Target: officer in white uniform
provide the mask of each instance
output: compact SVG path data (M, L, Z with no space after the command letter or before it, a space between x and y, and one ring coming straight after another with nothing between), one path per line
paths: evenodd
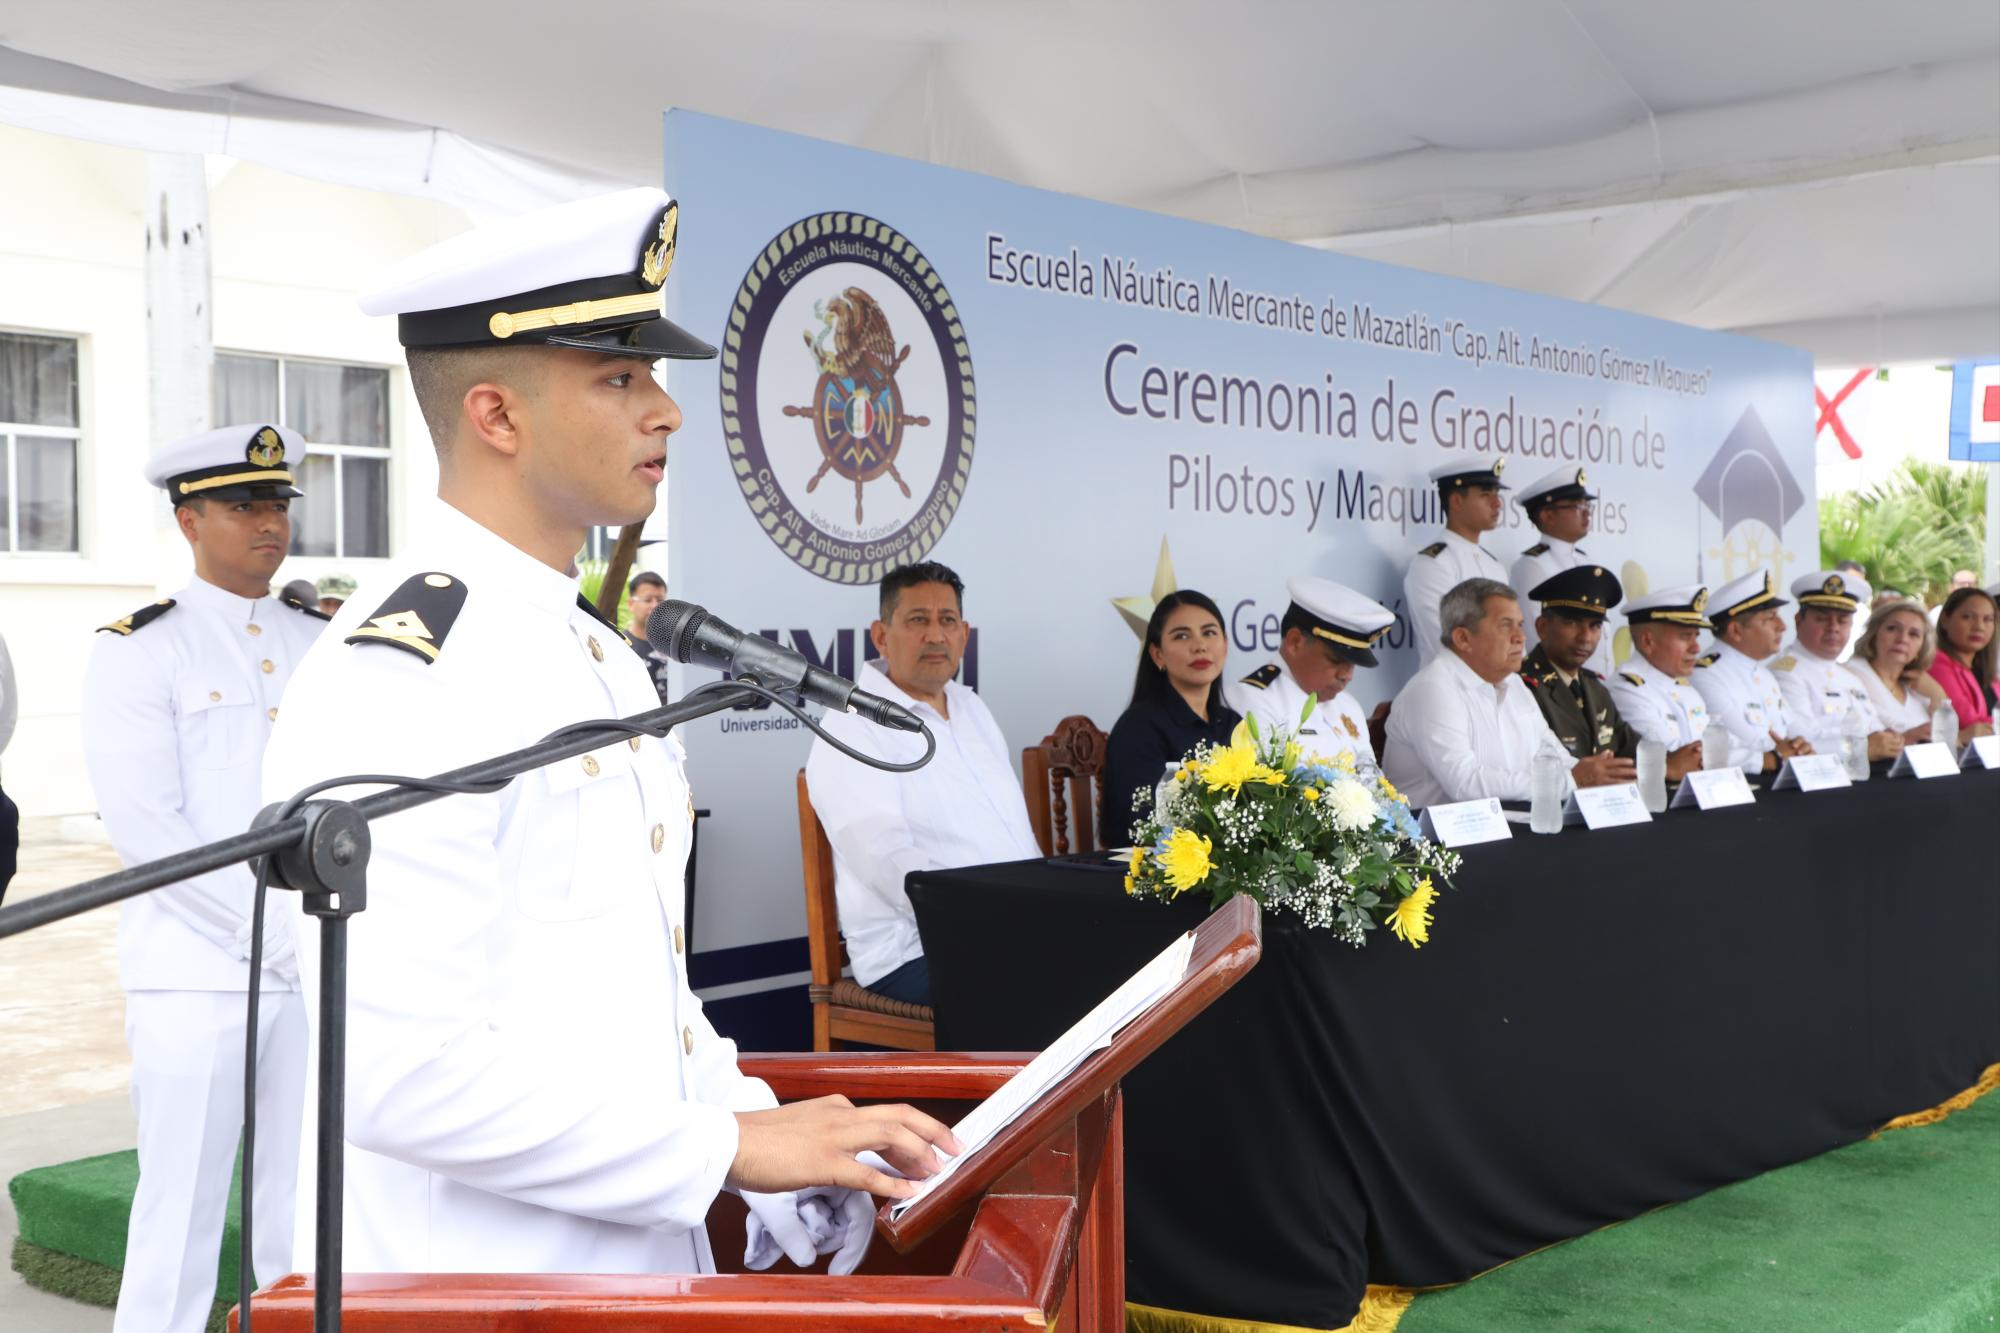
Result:
M936 1169L931 1144L958 1147L943 1125L906 1107L776 1106L768 1086L743 1074L689 987L682 899L693 806L678 740L633 737L522 776L494 795L453 796L374 824L368 909L351 920L345 1174L345 1264L356 1271L712 1272L704 1218L723 1187L740 1188L751 1207L751 1248L774 1239L796 1263L836 1251L835 1270L851 1271L867 1242L874 1206L859 1188L902 1197L911 1187L855 1160L871 1149L913 1175ZM674 257L678 208L662 190L635 189L550 208L455 237L405 262L362 298L367 314L397 314L414 387L440 455L439 497L412 521L419 539L345 605L296 678L266 764L265 795L279 801L317 780L349 773L432 774L528 745L568 723L646 712L660 703L644 665L581 597L570 567L591 526L641 522L653 507L679 409L648 373L656 358L712 358L714 348L660 317L661 289ZM310 1178L301 1172L297 1265L309 1268L313 1246ZM317 950L302 954L309 1008L316 1008Z
M1623 607L1631 630L1634 652L1606 682L1621 717L1642 737L1658 741L1669 751L1670 764L1678 771L1701 766L1701 738L1710 721L1709 711L1689 677L1700 654L1700 633L1713 627L1705 613L1709 592L1698 584L1664 589L1627 601Z
M1503 457L1484 464L1465 460L1433 468L1429 475L1438 487L1447 525L1440 540L1421 549L1411 563L1404 582L1405 607L1413 628L1421 665L1427 665L1441 650L1439 607L1444 594L1470 578L1486 578L1505 583L1509 575L1498 557L1480 543L1481 534L1497 529L1504 511L1502 473L1507 459Z
M1800 735L1799 720L1788 715L1776 679L1764 663L1776 656L1787 628L1777 609L1790 603L1778 595L1770 570L1761 569L1719 588L1711 605L1715 639L1713 651L1697 661L1693 681L1712 715L1728 729L1733 740L1731 762L1750 774L1775 772L1785 758L1812 753L1812 745Z
M1602 561L1585 552L1579 543L1590 532L1597 495L1588 489L1586 469L1569 464L1541 476L1515 497L1541 535L1513 562L1509 581L1526 604L1533 601L1533 591L1557 574L1585 564L1601 565ZM1599 645L1584 665L1600 677L1612 672L1611 645L1616 625L1607 614ZM1539 639L1531 622L1526 631L1528 651L1532 653Z
M1857 716L1869 736L1870 758L1893 758L1903 745L1901 734L1886 727L1858 677L1841 665L1840 658L1859 610L1869 604L1873 590L1857 575L1836 570L1819 570L1800 576L1790 587L1798 605L1794 642L1770 664L1788 715L1796 721L1817 752L1837 752L1851 715ZM1831 656L1822 650L1831 645Z
M279 602L268 590L290 541L289 502L300 494L286 460L304 453L303 437L279 427L252 423L208 432L160 449L147 464L146 480L165 489L194 555L195 577L173 595L102 627L85 676L82 724L85 757L105 829L126 865L149 861L246 831L260 807L260 765L288 680L326 624L324 616ZM240 1129L253 874L240 864L127 900L121 907L118 942L138 1127L139 1183L131 1212L116 1331L203 1329L214 1296L218 1253ZM250 1177L257 1196L252 1266L261 1282L290 1272L293 1196L307 1040L289 915L267 910L260 1007L259 1132Z
M1355 670L1379 665L1374 649L1395 622L1393 612L1355 590L1323 577L1299 576L1286 580L1290 603L1280 623L1282 636L1278 658L1225 687L1224 697L1229 707L1245 717L1255 716L1266 733L1281 728L1298 736L1307 752L1336 756L1350 750L1360 766L1377 765L1364 710L1351 691ZM1301 727L1300 716L1309 695L1316 700L1312 714Z

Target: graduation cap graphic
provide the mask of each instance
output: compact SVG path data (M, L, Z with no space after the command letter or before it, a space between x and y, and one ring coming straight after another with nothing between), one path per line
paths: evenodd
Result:
M1743 522L1753 520L1763 523L1774 535L1782 534L1784 524L1804 505L1806 497L1754 407L1747 407L1693 487L1702 507L1721 524L1721 540L1726 541L1732 531ZM1705 578L1698 556L1698 578ZM1698 512L1698 527L1706 526Z

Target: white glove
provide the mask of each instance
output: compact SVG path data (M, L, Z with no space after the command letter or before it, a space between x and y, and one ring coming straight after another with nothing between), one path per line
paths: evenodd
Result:
M296 954L295 937L284 901L267 897L261 963L266 971L279 971L292 962ZM246 916L236 929L234 943L238 959L247 963L250 957L252 918Z
M822 1185L802 1191L764 1194L745 1191L741 1194L750 1210L746 1228L745 1267L754 1271L770 1268L781 1254L800 1267L810 1267L819 1255L833 1254L828 1272L835 1277L853 1273L866 1253L872 1235L875 1212L872 1198L866 1192Z

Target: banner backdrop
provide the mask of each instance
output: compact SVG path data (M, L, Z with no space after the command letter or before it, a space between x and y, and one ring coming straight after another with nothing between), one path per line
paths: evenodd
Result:
M1716 584L1768 562L1783 582L1817 563L1811 364L1804 351L1332 254L678 111L665 116L665 187L683 204L666 313L724 350L716 363L669 363L668 383L687 418L670 451L672 593L850 676L866 658L880 574L913 559L941 559L963 576L974 641L964 671L1017 749L1079 712L1108 730L1128 700L1143 625L1156 596L1179 585L1206 591L1226 611L1234 675L1272 657L1289 574L1328 575L1374 596L1400 615L1379 669L1359 672L1352 688L1367 707L1391 696L1418 664L1401 591L1407 562L1442 526L1429 468L1455 458L1501 456L1516 487L1564 463L1582 466L1601 498L1586 549L1636 592L1695 581ZM811 735L776 709L728 714L684 731L697 804L713 812L700 829L696 976L719 1021L747 1042L796 1040L803 1027L804 920L793 786ZM1486 543L1507 565L1538 538L1514 505Z

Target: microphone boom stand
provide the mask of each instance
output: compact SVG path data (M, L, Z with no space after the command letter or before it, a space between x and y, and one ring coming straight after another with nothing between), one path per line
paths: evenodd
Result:
M283 804L267 806L244 833L0 909L0 939L139 895L198 874L271 855L271 883L301 892L305 911L319 919L321 959L316 1166L315 1333L339 1333L341 1314L347 919L366 908L370 820L435 801L453 793L403 785L350 801L311 799L289 818L276 818ZM682 701L628 717L618 724L584 725L549 740L429 779L440 784L502 783L540 767L628 738L637 727L659 732L764 696L755 688L717 682L700 688Z

